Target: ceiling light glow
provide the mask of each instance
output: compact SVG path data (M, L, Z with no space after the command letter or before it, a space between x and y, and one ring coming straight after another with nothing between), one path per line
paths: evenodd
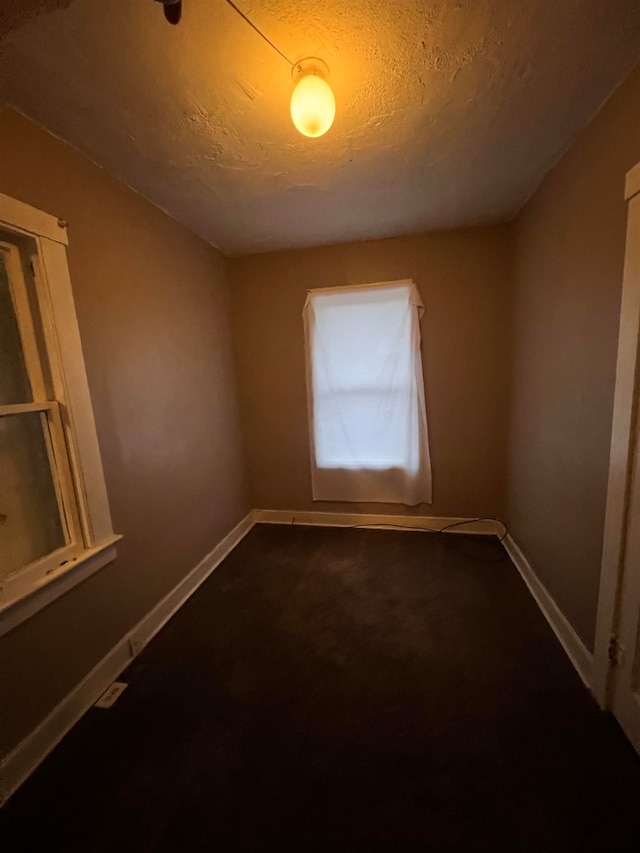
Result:
M291 98L291 116L294 124L300 133L308 137L316 138L325 134L331 127L335 117L336 107L335 98L330 86L325 79L328 73L328 68L322 60L315 58L309 58L300 61L293 66L292 75L296 85Z

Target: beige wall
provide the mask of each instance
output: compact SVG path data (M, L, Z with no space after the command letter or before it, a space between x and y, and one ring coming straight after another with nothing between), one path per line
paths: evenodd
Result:
M604 518L627 208L623 198L625 173L640 160L640 68L631 75L553 171L517 218L513 317L514 349L509 463L508 516L513 533L533 567L585 643L592 647L596 614Z
M68 220L70 243L68 257L115 529L124 536L113 563L0 640L2 678L0 704L0 754L23 738L132 626L194 566L247 511L243 482L229 318L229 298L223 261L219 253L64 144L10 110L0 110L0 191Z
M251 501L254 507L300 510L336 510L474 516L503 514L508 364L508 301L510 278L510 247L508 227L495 227L252 256L228 261L233 303L233 325L239 376L242 417ZM413 277L427 307L422 323L424 372L434 480L434 503L409 510L401 505L314 503L311 496L302 314L307 289Z
M225 267L220 254L62 143L8 109L0 110L0 190L70 221L70 266L115 528L124 535L116 561L1 640L0 752L12 748L167 591L253 506L266 508L408 512L403 506L314 503L311 499L301 311L308 288L407 278L417 281L427 309L422 325L424 365L434 478L434 503L408 511L432 515L506 515L514 535L540 577L585 642L592 644L602 540L626 212L623 196L624 173L640 159L640 70L635 71L550 175L511 227L500 226L228 260L250 501L244 495ZM515 260L512 265L512 229L515 233Z

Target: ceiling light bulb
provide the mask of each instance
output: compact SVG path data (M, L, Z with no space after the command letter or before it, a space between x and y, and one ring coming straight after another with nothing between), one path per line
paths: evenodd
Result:
M329 85L324 78L326 66L321 60L310 59L301 61L294 66L293 77L297 82L291 98L291 114L294 125L305 136L315 138L324 135L333 124L336 109L335 98Z

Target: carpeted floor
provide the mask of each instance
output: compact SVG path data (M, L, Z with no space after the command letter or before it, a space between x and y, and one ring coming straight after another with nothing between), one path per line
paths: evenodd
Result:
M301 851L603 851L621 853L640 851L640 761L610 716L599 712L496 539L359 529L329 529L259 525L252 531L122 676L129 686L112 710L92 709L0 813L0 846L3 851Z

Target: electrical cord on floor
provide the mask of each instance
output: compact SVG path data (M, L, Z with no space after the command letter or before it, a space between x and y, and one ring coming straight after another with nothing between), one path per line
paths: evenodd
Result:
M440 529L439 532L446 532L450 529L474 522L489 521L497 521L504 529L503 534L498 537L500 543L503 543L509 533L507 523L503 519L496 517L476 517L478 518L469 519L449 524Z
M339 525L348 529L358 529L377 528L398 531L407 531L433 534L455 532L455 528L477 522L488 521L498 522L504 529L502 535L498 537L498 543L502 546L509 532L507 524L503 519L496 517L478 517L451 523L438 528L397 525L390 523L367 523L352 525ZM465 553L468 558L479 562L492 563L502 562L508 558L505 548L501 547L501 556L497 559L478 558L474 555ZM290 523L295 526L295 515ZM456 537L454 541L459 542L460 537ZM303 522L298 526L305 526Z
M357 525L343 525L352 529L363 528L382 528L394 530L408 530L413 532L444 533L451 531L456 528L473 523L487 521L494 521L499 523L504 528L504 532L498 538L499 542L503 543L508 534L508 528L506 523L501 519L497 517L477 517L447 524L439 528L422 527L403 525L397 525L390 523L365 523Z

